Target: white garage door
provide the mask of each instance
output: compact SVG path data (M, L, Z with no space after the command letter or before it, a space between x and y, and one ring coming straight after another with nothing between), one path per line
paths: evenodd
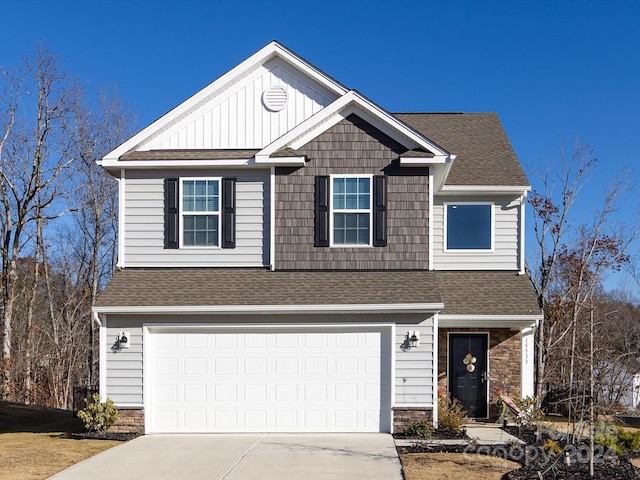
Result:
M191 331L157 330L149 336L150 359L146 407L151 432L376 432L389 430L390 406L390 376L389 331L384 328L338 330L317 329L267 330L262 329Z

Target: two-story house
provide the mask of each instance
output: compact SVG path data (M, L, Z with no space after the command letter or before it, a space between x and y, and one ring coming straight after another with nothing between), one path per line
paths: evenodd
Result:
M356 91L352 91L277 42L272 42L105 156L100 165L119 182L119 268L94 306L94 318L100 323L100 393L120 406L123 422L150 432L392 432L416 420L437 421L437 391L445 389L461 401L470 417L488 418L497 387L515 396L533 394L533 328L541 316L524 267L524 221L528 182L496 114L390 113Z

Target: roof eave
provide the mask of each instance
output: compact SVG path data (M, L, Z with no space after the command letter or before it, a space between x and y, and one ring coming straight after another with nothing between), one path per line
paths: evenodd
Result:
M444 303L403 303L401 304L339 304L317 305L215 305L171 306L93 306L92 311L97 314L200 314L321 314L332 313L336 314L359 313L415 313L436 314L444 308Z
M103 160L100 165L103 169L119 169L134 168L138 169L187 168L207 168L226 167L251 166L256 163L252 157L245 159L238 159L192 160L143 160L115 161Z
M470 195L482 193L503 194L513 194L522 195L531 191L532 186L502 185L444 185L439 189L437 193L443 195L451 194L452 195Z
M263 155L257 154L255 157L255 163L260 165L271 166L283 165L288 166L304 166L308 158L305 155L276 157L267 155Z
M431 157L406 157L400 156L399 159L400 166L407 166L411 167L424 166L428 166L438 164L445 164L448 160L449 156L445 155L435 155Z
M439 327L454 327L477 328L499 328L501 327L522 329L534 327L539 320L543 317L542 313L536 314L514 314L512 315L506 314L444 314L438 314L438 323Z

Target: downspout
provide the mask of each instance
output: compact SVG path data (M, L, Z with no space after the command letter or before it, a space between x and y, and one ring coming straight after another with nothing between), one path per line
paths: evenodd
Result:
M125 247L124 249L125 241L125 182L126 176L125 169L120 169L120 178L117 178L118 184L118 196L119 194L118 203L118 257L117 268L125 268Z
M428 214L428 263L429 261L428 270L435 270L433 260L434 256L433 251L433 240L434 204L434 191L433 193L434 182L433 165L429 169L429 182L428 189L429 187L428 198L429 203L428 206L429 209Z
M439 399L438 394L438 375L439 341L438 343L439 335L439 313L435 313L433 316L433 329L434 333L433 348L433 366L434 364L433 373L433 408L432 415L434 428L438 428L438 403Z
M276 182L275 175L275 168L273 165L270 170L270 190L269 194L270 202L270 215L269 238L269 255L270 271L276 271L275 260L275 224L276 220L275 205L276 202L275 197Z
M524 191L520 198L520 226L521 224L520 232L520 245L519 274L523 276L526 272L525 257L525 225L526 207L527 191Z
M102 400L107 398L106 383L106 361L107 339L106 316L101 320L98 312L93 310L93 320L99 325L99 353L98 351L99 359L99 394Z

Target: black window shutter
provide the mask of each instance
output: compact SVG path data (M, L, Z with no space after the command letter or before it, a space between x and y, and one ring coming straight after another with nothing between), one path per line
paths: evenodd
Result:
M383 247L387 246L387 220L386 205L387 199L386 176L374 176L374 196L373 203L374 207L373 214L373 247Z
M329 247L329 240L329 176L315 176L315 226L314 245L317 247Z
M164 249L175 249L179 248L179 178L166 178L164 187L165 207Z
M225 249L230 248L230 249L235 248L236 244L235 214L236 192L236 178L223 178L222 183L222 213L221 217L222 239L222 243L221 247Z

